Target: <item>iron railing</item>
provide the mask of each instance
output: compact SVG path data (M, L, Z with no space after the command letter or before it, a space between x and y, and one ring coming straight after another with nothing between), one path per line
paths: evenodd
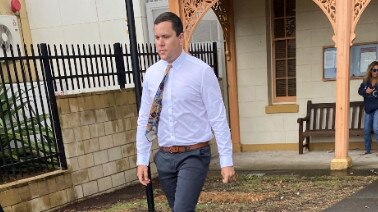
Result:
M16 52L11 51L9 55L3 50L4 57L0 57L0 139L1 143L0 150L0 183L18 179L25 176L30 176L49 171L67 167L61 135L61 131L58 117L55 97L52 83L45 82L52 82L51 75L47 70L41 67L49 67L48 59L40 56L43 48L34 49L32 45L27 49L25 45L23 51L18 47Z
M54 90L58 93L63 94L73 92L114 89L129 87L133 87L134 85L132 74L131 61L131 53L128 45L118 43L111 45L47 45L48 52L45 56L49 58L51 66L51 70L53 81ZM192 55L201 59L210 65L218 77L217 52L217 48L216 41L212 43L202 43L192 44L189 51ZM147 68L159 60L155 46L151 44L138 44L138 51L139 67L141 74L141 81L143 81L143 77Z

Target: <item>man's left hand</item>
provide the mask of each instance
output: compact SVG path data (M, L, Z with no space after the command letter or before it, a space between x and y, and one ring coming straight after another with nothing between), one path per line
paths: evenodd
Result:
M229 166L227 167L223 167L221 170L221 174L223 178L222 182L225 183L229 183L235 181L236 181L236 174L233 166Z

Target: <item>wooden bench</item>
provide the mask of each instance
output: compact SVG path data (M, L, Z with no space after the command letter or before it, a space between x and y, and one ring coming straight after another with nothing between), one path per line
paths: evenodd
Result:
M307 113L305 117L296 119L299 126L299 154L303 154L303 149L306 148L310 151L310 136L335 136L335 107L336 103L312 103L312 101L307 101ZM350 136L363 136L363 128L364 108L363 101L358 101L354 102L350 102L349 133Z

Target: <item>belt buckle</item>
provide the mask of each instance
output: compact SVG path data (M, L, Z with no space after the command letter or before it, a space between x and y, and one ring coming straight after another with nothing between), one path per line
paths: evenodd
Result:
M176 152L178 151L176 150L177 151L173 150L178 147L173 146L169 148L169 152L172 154Z

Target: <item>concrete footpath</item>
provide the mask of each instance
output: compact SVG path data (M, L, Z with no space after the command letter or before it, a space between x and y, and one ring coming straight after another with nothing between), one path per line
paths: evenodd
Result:
M378 174L378 152L373 151L373 153L368 155L362 155L363 150L349 150L349 155L352 159L352 166L350 169L343 171L330 171L330 163L334 156L334 151L316 151L306 152L302 155L299 155L298 152L290 151L281 151L237 153L234 154L234 164L236 169L242 171L251 171L265 173L270 173L275 172L279 173L292 172L296 172L304 174L330 174L347 175L351 174L356 175L369 175ZM378 180L358 192L325 210L325 211L329 212L362 211L378 211ZM211 162L210 170L215 170L219 169L218 157Z

